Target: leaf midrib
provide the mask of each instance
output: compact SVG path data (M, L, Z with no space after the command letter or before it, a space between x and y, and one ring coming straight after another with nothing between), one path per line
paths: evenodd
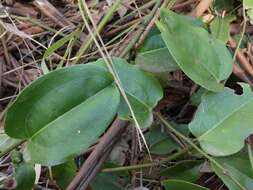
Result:
M198 137L198 139L199 141L204 138L204 137L210 133L215 129L221 125L224 121L228 119L241 109L247 105L253 98L253 97L250 97L249 100L244 103L237 108L232 112L226 116L213 127L205 132L205 133Z

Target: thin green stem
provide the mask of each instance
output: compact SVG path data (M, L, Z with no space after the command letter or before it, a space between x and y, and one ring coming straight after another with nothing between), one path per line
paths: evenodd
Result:
M147 168L161 165L170 161L174 160L179 157L183 155L188 152L191 147L189 146L188 148L182 149L174 154L158 162L153 162L142 164L127 166L120 167L114 168L107 168L102 170L102 172L118 172L122 171L137 170L145 168Z
M118 8L123 0L116 0L114 4L112 6L108 11L107 14L106 14L98 25L97 28L97 33L100 33L101 31L109 20L112 18L114 13ZM87 42L86 39L81 46L79 51L77 53L75 57L77 57L76 58L72 64L76 64L80 59L82 55L86 52L91 45L93 41L93 39L90 34L87 38Z
M236 57L237 54L240 48L243 38L244 34L245 34L247 21L245 9L245 0L242 1L243 7L243 24L242 31L240 35L240 38L238 44L234 53L233 59L233 63L235 63Z
M217 167L223 171L223 173L227 174L227 175L239 188L243 190L247 190L240 184L240 182L231 175L230 174L228 170L226 169L213 158L206 153L196 145L188 138L186 137L182 134L173 128L159 113L155 113L162 123L172 132L180 138L186 142L190 145L197 151L205 157L212 163L217 166Z
M218 167L222 169L224 168L215 160L206 153L195 144L188 138L186 137L182 134L173 128L159 113L156 113L157 116L168 129L176 135L186 142L190 145L201 154L216 165Z

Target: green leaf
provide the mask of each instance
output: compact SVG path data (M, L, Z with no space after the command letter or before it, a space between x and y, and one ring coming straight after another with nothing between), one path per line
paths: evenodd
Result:
M67 187L74 177L76 173L77 169L76 165L73 159L71 160L70 160L65 163L52 167L52 170L53 178L62 189L66 189Z
M118 58L113 59L114 66L118 74L124 89L132 106L137 119L141 127L149 127L153 120L152 109L158 102L162 98L163 94L162 89L157 79L148 73L139 69L138 67L133 65L129 65L125 60ZM121 97L121 101L118 114L121 119L131 119L131 116L128 107L125 102L125 100ZM98 65L105 68L107 70L104 60L100 59L95 63Z
M129 176L127 172L119 172L115 173L101 173L97 174L95 178L92 180L90 185L92 190L125 190L128 183L130 183Z
M164 72L170 72L178 69L178 67L168 50L160 34L156 34L147 38L146 39L138 54L136 58L135 63L140 66L143 70L155 73Z
M242 83L243 91L244 91L242 95L236 95L231 89L225 88L223 92L218 93L214 93L210 92L203 95L201 104L200 104L193 120L189 125L191 132L197 137L200 144L203 149L208 153L215 156L224 156L233 154L237 152L244 147L244 141L249 135L253 133L253 129L251 123L253 122L253 118L251 114L253 110L253 93L248 85Z
M91 96L95 94L109 85L113 82L112 76L107 72L100 68L94 65L87 64L85 65L81 65L60 69L43 76L34 82L23 91L17 98L13 105L8 110L5 121L5 132L10 136L14 138L20 138L27 139L31 137L42 128L63 114L84 101Z
M31 164L23 162L21 153L17 151L13 151L11 157L14 164L14 168L15 170L14 175L16 183L16 188L15 186L14 190L30 190L32 189L35 182L36 175L35 173L34 166Z
M183 161L179 162L173 166L169 167L162 171L161 170L161 175L164 176L166 176L172 179L183 180L190 182L194 182L198 179L200 166L203 162L204 161L194 160L185 160L187 161Z
M162 155L170 153L178 148L179 148L179 146L175 141L171 139L171 137L164 132L162 132L161 128L157 127L159 126L153 126L147 136L147 142L149 143L150 147L150 152L153 154L157 154Z
M15 189L16 190L31 190L34 184L35 180L35 173L33 165L28 163L22 163L15 166L15 178L17 185Z
M14 138L26 139L28 142L24 152L24 158L28 161L45 165L53 165L61 163L79 154L87 149L91 144L95 143L97 139L105 130L118 112L124 113L129 119L128 109L123 110L119 107L120 101L120 95L118 89L114 86L114 81L112 76L105 66L101 59L96 63L74 66L57 70L45 75L34 82L23 91L18 97L7 113L5 121L5 130L8 135ZM150 75L144 72L120 59L114 59L115 65L124 87L128 95L132 97L130 101L133 105L133 108L138 120L145 127L149 125L152 121L152 109L162 97L162 90L157 80ZM150 85L145 85L147 81Z
M237 153L230 156L223 157L219 157L215 158L219 163L224 164L224 163L229 165L233 167L242 173L246 175L251 178L253 177L253 172L249 158L248 153L248 152L243 149L243 150Z
M47 49L44 54L43 57L43 58L47 58L53 54L54 52L60 48L74 37L78 34L79 31L77 31L79 30L75 31L67 35L54 43L48 48Z
M225 62L228 58L224 61L220 59L222 54L225 53L227 57L229 53L224 44L220 44L209 35L207 31L200 27L196 27L189 23L184 17L170 11L163 9L161 11L161 20L157 24L161 32L163 38L167 46L169 51L174 59L187 76L195 82L205 88L211 91L221 91L224 85L219 83L230 75L232 71L232 57L230 54L230 62ZM219 47L220 52L215 47Z
M162 183L165 187L166 190L208 190L207 188L200 186L196 184L191 183L181 180L166 180L162 182Z
M223 17L225 18L219 16L215 17L215 18L211 23L210 27L211 31L213 37L218 39L225 43L229 40L230 34L230 23L235 20L235 16L234 15L230 15L230 16Z
M215 164L211 164L211 166L214 171L229 189L230 190L247 190L252 189L253 185L253 179L242 173L238 170L230 165L225 163L222 164L222 165L225 169L225 171L218 168Z
M70 110L57 119L46 125L29 139L27 146L24 153L24 158L28 161L35 163L40 163L43 165L54 165L64 161L69 157L73 157L85 150L92 144L96 142L97 138L102 134L113 119L117 110L120 98L118 90L114 86L109 86Z
M224 11L224 10L228 11L232 9L233 9L233 8L235 1L236 0L214 0L213 6L215 10L220 11Z

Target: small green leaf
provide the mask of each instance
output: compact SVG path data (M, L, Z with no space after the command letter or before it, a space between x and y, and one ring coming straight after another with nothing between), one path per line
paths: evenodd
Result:
M229 15L231 16L221 17L217 16L211 23L210 27L211 31L213 37L218 39L225 43L229 40L230 34L230 23L235 20L235 16L233 15Z
M164 132L163 132L161 128L157 126L153 126L150 131L146 137L147 137L147 142L149 143L150 147L150 152L153 154L157 154L162 155L170 153L178 148L179 148L179 146L175 141L171 139L171 137Z
M203 95L201 104L199 106L194 119L189 125L191 132L197 137L202 148L207 152L215 156L224 156L233 154L241 150L244 145L244 141L249 135L253 133L253 129L251 123L253 122L253 118L251 114L253 110L253 93L248 85L242 83L243 91L244 91L242 95L236 95L232 90L227 88L222 92L218 93L214 93L210 92Z
M233 0L214 0L213 6L215 10L222 12L222 11L226 10L227 12L233 9L234 3L237 1Z
M230 55L224 44L217 44L217 40L215 40L209 35L207 31L200 27L194 26L187 21L184 17L170 11L163 9L161 11L161 20L157 24L161 32L163 38L167 46L169 51L174 59L187 76L195 82L205 88L211 91L221 91L224 85L219 83L225 79L231 74L232 70L232 56L228 57L224 60L223 57L221 60L221 56L224 52L226 57ZM219 47L220 52L215 47Z
M70 160L65 163L52 167L52 170L53 178L62 189L66 189L67 187L74 177L76 173L77 169L76 165L73 159L71 160Z
M44 54L43 57L43 58L47 58L53 54L54 52L60 48L74 37L76 36L78 31L75 31L71 33L62 38L54 43L48 48L47 49Z
M127 185L130 181L129 180L129 176L127 172L118 172L116 173L101 173L97 174L95 178L92 181L90 185L92 190L125 190Z
M199 185L191 183L181 180L166 180L161 183L166 187L164 188L167 190L208 190L208 189Z
M200 166L203 162L204 161L194 160L185 160L187 161L182 161L178 163L173 166L169 167L162 171L161 170L161 175L164 176L166 176L172 179L183 180L190 182L194 182L198 179Z
M14 168L15 170L14 175L16 183L14 190L30 190L32 189L35 182L35 173L34 166L31 164L23 162L21 153L17 151L13 151L11 156L14 164Z
M178 67L168 50L161 36L161 34L157 34L147 38L144 43L136 57L135 63L140 66L143 70L155 73L166 72L170 72L178 69Z

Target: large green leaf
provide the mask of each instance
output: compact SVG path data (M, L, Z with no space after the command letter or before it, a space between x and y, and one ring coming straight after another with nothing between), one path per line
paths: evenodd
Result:
M58 70L45 75L33 83L23 91L8 111L5 120L5 130L8 135L15 138L27 139L28 143L24 152L24 156L27 161L44 165L54 165L63 162L87 149L91 144L95 143L98 137L104 132L115 116L117 112L121 112L120 116L125 116L129 117L128 109L119 108L119 104L123 105L124 101L120 99L120 94L114 83L113 77L105 66L103 60L100 60L95 63L70 67ZM160 86L156 79L144 72L120 59L114 59L114 63L122 82L124 88L128 95L137 118L141 125L147 127L152 121L152 109L162 97L162 91ZM150 85L144 85L147 81Z
M89 97L95 94L113 82L111 75L106 71L94 65L89 64L85 65L80 65L57 70L46 75L45 75L34 82L23 91L8 111L5 120L5 132L10 136L14 138L29 138L42 128L63 114L84 101Z
M161 11L161 19L157 24L161 32L163 38L167 46L169 51L174 59L187 76L195 82L205 88L212 91L220 91L223 89L223 85L219 83L230 75L232 71L232 58L225 46L224 44L222 48L221 47L222 44L218 44L219 50L222 50L222 52L218 52L215 47L217 47L217 40L215 40L210 36L206 30L200 27L196 27L189 23L184 17L170 11L163 9ZM230 56L224 60L219 58L222 53L225 53L225 56ZM228 63L227 60L231 60Z
M164 188L167 190L208 190L207 188L200 186L199 185L188 182L181 180L166 180L161 183L166 187Z
M202 148L210 154L217 156L223 156L230 155L239 151L244 145L244 141L249 135L253 133L252 123L253 121L252 113L253 109L253 93L248 85L242 83L243 91L244 91L242 95L236 95L232 90L227 88L222 92L218 93L214 93L210 92L203 95L201 104L199 106L194 119L189 125L191 131L198 139Z
M125 91L132 106L134 112L141 127L147 127L151 125L153 118L152 112L152 108L156 105L163 95L162 89L158 81L153 76L146 72L141 70L137 66L133 65L129 65L125 60L118 58L114 58L113 61L114 66L118 74L123 87ZM131 119L131 116L128 107L123 98L122 97L118 113L120 118L125 119ZM107 70L104 60L100 59L95 63L99 66L103 67Z
M25 150L24 156L26 160L31 162L40 163L43 165L53 165L63 161L70 156L75 156L88 148L91 144L95 143L98 137L103 133L114 117L116 113L120 98L118 90L114 86L109 86L86 100L82 103L76 106L53 121L46 125L31 137Z

